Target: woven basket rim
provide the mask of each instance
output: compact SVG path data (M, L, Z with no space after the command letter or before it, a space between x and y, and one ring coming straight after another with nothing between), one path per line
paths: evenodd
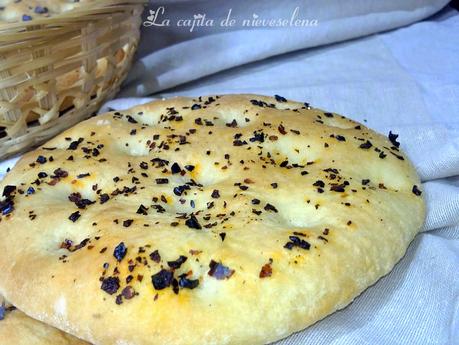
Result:
M146 0L97 0L86 5L72 10L56 14L51 17L43 17L31 20L32 21L4 22L0 22L0 31L15 29L23 29L40 25L51 25L60 23L63 20L71 20L76 22L81 21L86 21L88 16L92 16L123 9L127 6L142 4L146 3Z
M59 14L53 17L21 22L0 24L0 79L5 83L0 90L0 121L1 125L0 154L1 159L34 147L72 125L87 118L99 108L103 102L115 95L126 76L139 41L141 18L144 0L98 0L94 4Z

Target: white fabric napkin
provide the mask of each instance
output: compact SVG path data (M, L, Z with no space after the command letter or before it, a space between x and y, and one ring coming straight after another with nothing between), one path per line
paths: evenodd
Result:
M410 24L437 12L449 2L449 0L345 0L247 0L227 0L223 2L211 0L150 0L150 4L144 14L145 25L142 31L142 40L138 50L137 59L119 96L144 96L226 69L291 51L323 45L355 38ZM234 25L229 25L230 20L234 20Z

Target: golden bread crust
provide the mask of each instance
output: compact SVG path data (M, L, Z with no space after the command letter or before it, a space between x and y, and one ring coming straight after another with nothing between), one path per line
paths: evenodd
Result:
M5 309L7 310L0 321L0 337L2 345L88 345L88 343L41 322L33 319L11 306L10 306Z
M8 211L0 220L0 292L21 309L34 317L86 340L98 344L258 344L274 341L304 328L349 303L364 290L393 268L423 223L424 203L419 190L420 182L413 167L399 148L394 135L389 139L349 119L279 97L274 98L255 95L227 95L195 98L177 98L149 103L124 111L103 114L78 124L22 158L0 184L0 191L8 186L3 208Z

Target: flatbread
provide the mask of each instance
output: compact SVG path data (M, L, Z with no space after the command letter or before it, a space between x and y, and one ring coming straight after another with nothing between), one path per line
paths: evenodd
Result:
M226 95L191 98L176 98L149 103L128 110L103 114L78 124L21 159L0 185L4 195L0 225L0 292L27 314L93 343L100 344L259 344L275 341L306 327L348 304L364 290L393 268L423 223L424 205L419 179L392 132L387 138L345 117L277 96Z
M87 345L89 344L50 326L29 317L17 309L9 305L0 306L0 343L3 345Z
M95 0L80 0L76 1L70 0L0 0L0 22L7 22L30 21L35 19L48 18L61 13L71 11Z

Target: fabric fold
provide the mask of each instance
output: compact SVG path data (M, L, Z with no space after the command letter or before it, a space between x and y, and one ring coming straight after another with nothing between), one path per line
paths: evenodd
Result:
M254 1L233 0L217 7L212 0L194 2L188 1L169 1L163 2L151 1L144 14L144 23L149 22L148 15L153 25L142 28L142 39L136 61L124 84L120 97L137 96L141 97L237 66L293 51L335 43L392 29L413 23L437 12L447 4L449 0L421 1L412 0L401 2L395 0L378 2L351 0L344 5L340 0L326 1L313 1L297 0L280 3L274 0ZM179 24L188 20L192 23L198 22L195 17L204 15L207 22L213 19L213 26L185 26ZM285 19L288 25L279 27L271 26L263 26L263 19L267 24L271 18L276 21ZM229 10L235 26L224 26L220 24L228 17ZM296 20L308 21L309 25L295 26L292 17L297 10ZM156 13L157 17L151 19L151 12ZM169 25L162 25L167 20Z

